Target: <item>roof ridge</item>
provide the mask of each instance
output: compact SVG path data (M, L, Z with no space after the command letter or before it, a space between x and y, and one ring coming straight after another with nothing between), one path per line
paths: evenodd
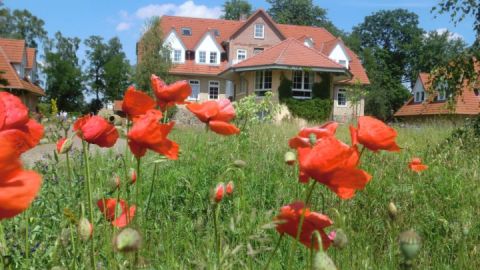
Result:
M325 58L332 63L333 63L339 66L340 67L344 68L344 67L331 59L326 55L324 54L320 51L310 47L306 46L302 43L299 41L295 39L293 39L294 41L307 48L308 49L309 49L315 52L321 56Z
M284 41L285 42L289 41L285 47L281 52L274 63L277 63L278 65L277 61L282 57L286 50L290 47L291 43L291 40L294 38L289 38Z

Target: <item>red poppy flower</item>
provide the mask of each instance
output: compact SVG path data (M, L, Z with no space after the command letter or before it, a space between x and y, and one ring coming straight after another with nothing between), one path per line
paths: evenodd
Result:
M99 116L90 116L88 115L78 119L74 124L73 130L76 131L78 136L82 139L89 143L97 145L101 147L112 147L116 142L119 136L117 129L105 119Z
M317 127L307 128L302 128L298 134L293 138L289 140L289 148L295 149L301 147L311 147L310 140L310 134L313 134L317 140L329 136L334 136L337 128L338 127L338 123L331 121Z
M130 173L131 179L131 184L135 184L137 179L137 175L135 170L133 168Z
M352 140L352 144L355 145L359 143L363 145L372 151L376 152L380 150L384 150L397 152L401 150L395 141L397 136L397 132L395 130L379 120L369 116L361 116L358 120L358 128L356 129L351 126L350 129Z
M333 137L326 137L319 140L314 147L298 148L298 155L300 170L300 182L306 182L311 178L325 185L343 199L347 199L353 197L357 189L363 189L372 177L361 169L356 168L359 158L358 152L355 147L350 147L337 139Z
M152 74L151 77L151 85L155 95L157 99L157 103L160 107L162 111L164 111L175 104L184 104L186 99L190 96L192 91L190 86L186 80L178 81L170 85L166 85L164 81L157 76Z
M177 159L179 147L178 144L168 139L167 137L174 125L174 122L170 122L166 124L161 124L162 114L159 110L150 110L145 114L139 117L135 120L132 129L128 132L129 146L133 154L138 158L139 158L145 155L147 149L150 149L156 152L164 155L170 159Z
M211 201L214 203L218 203L222 201L225 195L225 187L224 183L218 183L212 191L211 189Z
M416 157L414 159L413 157L411 161L408 165L409 169L415 172L420 172L425 170L429 167L426 165L422 164L422 162L420 158Z
M109 198L110 199L101 199L97 201L97 205L102 213L103 213L106 219L111 222L113 226L120 228L125 227L134 217L136 209L134 205L129 207L124 200L119 200L118 204L117 201L118 200ZM116 210L119 204L121 213L117 213L117 218L115 218Z
M134 118L144 114L149 110L155 108L155 101L149 96L145 93L141 91L137 91L134 86L130 86L125 93L122 105L122 110L127 116L130 120Z
M199 120L207 124L211 130L219 134L224 135L231 135L240 133L240 130L234 125L229 123L235 116L235 111L231 102L227 99L224 99L216 101L208 101L201 103L196 103L188 104L186 108L196 115Z
M13 217L27 209L38 193L42 182L41 176L37 173L33 171L23 171L19 169L11 173L6 177L4 175L0 176L0 220Z
M301 230L299 240L302 244L309 248L313 247L311 239L314 231L318 231L322 237L323 250L327 250L331 243L332 242L326 234L324 230L327 227L331 226L333 223L328 216L315 212L311 212L308 208L304 209L304 202L294 202L281 208L280 213L275 219L278 223L275 229L281 234L287 234L296 239L298 228L303 211L305 211L304 221ZM317 250L319 249L318 241L313 241L314 245L313 248Z
M232 195L234 191L234 185L233 181L229 181L226 186L225 189L227 195Z

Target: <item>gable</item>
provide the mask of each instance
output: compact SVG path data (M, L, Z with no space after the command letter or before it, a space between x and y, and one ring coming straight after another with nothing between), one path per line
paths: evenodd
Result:
M168 46L170 48L174 50L180 50L185 51L186 49L183 43L177 34L175 30L172 29L168 35L164 42L164 46Z
M217 42L210 31L208 31L202 38L194 49L196 51L218 51L218 53L222 52L224 50L223 49Z
M285 38L284 34L278 29L275 23L266 13L266 12L260 9L256 12L235 31L230 38L232 40L237 39L241 36L245 37L247 35L251 35L253 39L253 37L255 24L264 24L264 29L265 34L263 39L275 39L279 41L284 40Z

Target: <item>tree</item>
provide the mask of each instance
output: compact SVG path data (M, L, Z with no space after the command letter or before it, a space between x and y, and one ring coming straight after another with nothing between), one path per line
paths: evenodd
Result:
M456 24L462 21L468 16L472 16L475 18L473 28L476 32L476 45L478 46L480 42L480 2L476 1L468 0L441 0L437 7L432 7L432 12L436 11L441 14L446 13L450 13L451 20Z
M86 57L88 61L88 65L86 70L86 74L88 82L88 92L95 94L96 100L100 100L100 96L104 96L105 92L104 70L103 69L107 61L106 56L106 46L103 42L103 38L99 36L91 36L85 40L84 43L87 47L86 53Z
M122 49L122 46L117 36L109 40L107 48L108 48L106 55L107 61L104 67L105 95L105 99L113 102L114 100L121 99L124 91L128 86L131 82L131 67L129 62L125 54Z
M28 47L33 47L37 49L39 41L42 42L47 38L47 32L44 28L44 21L41 19L35 16L27 10L15 10L12 12L8 9L5 8L0 10L0 37L21 39L25 39Z
M58 109L66 111L82 111L84 103L82 89L83 91L83 77L77 54L81 40L78 38L70 38L64 37L60 32L56 32L54 40L50 40L46 43L45 50L45 66L44 71L46 78L46 90L47 98L57 100Z
M337 36L345 34L333 25L331 21L326 17L327 11L319 6L314 5L312 0L266 0L271 6L267 12L277 23L298 25L302 25L324 27L334 35Z
M252 11L252 7L250 3L248 1L244 0L227 0L223 5L223 9L224 15L222 15L222 19L233 20L238 20L240 19L242 15L249 16L251 15Z
M170 58L170 49L162 44L162 32L160 26L160 20L157 16L147 21L144 33L141 39L137 44L138 56L135 77L135 81L138 88L151 93L150 84L150 78L151 74L155 74L168 82L168 73L172 64Z

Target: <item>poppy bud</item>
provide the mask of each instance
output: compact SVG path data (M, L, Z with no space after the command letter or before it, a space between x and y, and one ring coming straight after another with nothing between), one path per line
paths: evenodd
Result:
M233 166L240 168L244 168L246 166L246 162L242 160L235 160L233 164L235 165Z
M215 188L211 191L211 201L214 203L219 203L223 198L225 194L225 187L224 183L220 182L222 183L217 184Z
M135 184L137 179L137 175L135 170L133 169L131 169L130 172L131 182L129 183L134 184Z
M140 248L142 239L140 233L136 230L130 228L126 228L114 237L113 242L114 249L117 251L124 252L129 252L136 251Z
M309 144L310 142L311 146L314 146L316 144L317 140L316 135L314 133L310 133L309 136Z
M396 219L398 212L396 205L392 202L391 201L388 205L387 210L388 208L388 213L391 219L394 220Z
M108 184L111 190L113 191L119 188L121 183L120 178L118 175L114 175L109 181Z
M320 251L316 253L313 263L312 268L312 270L337 270L337 269L334 263L330 257L324 252L322 251Z
M233 181L229 181L226 186L226 194L230 196L233 194L234 190L234 185Z
M73 143L73 140L70 138L61 138L57 143L57 151L59 154L63 154L68 152L72 147Z
M419 235L412 229L411 229L400 234L399 239L400 249L402 253L406 260L410 260L414 258L418 253L420 249L421 245L421 239Z
M78 226L78 233L81 239L85 241L86 241L91 238L91 237L93 233L93 226L89 221L89 220L85 218L81 218L79 221Z
M66 228L61 231L58 241L59 240L61 245L65 248L69 246L70 242L70 229Z
M289 151L290 152L286 152L284 156L284 160L287 165L293 165L295 163L296 159L296 157L294 153Z
M343 249L348 243L348 239L346 234L345 233L342 229L338 229L335 231L335 234L332 240L334 240L333 241L332 245L337 248L339 249ZM329 233L329 237L330 239L330 235Z

